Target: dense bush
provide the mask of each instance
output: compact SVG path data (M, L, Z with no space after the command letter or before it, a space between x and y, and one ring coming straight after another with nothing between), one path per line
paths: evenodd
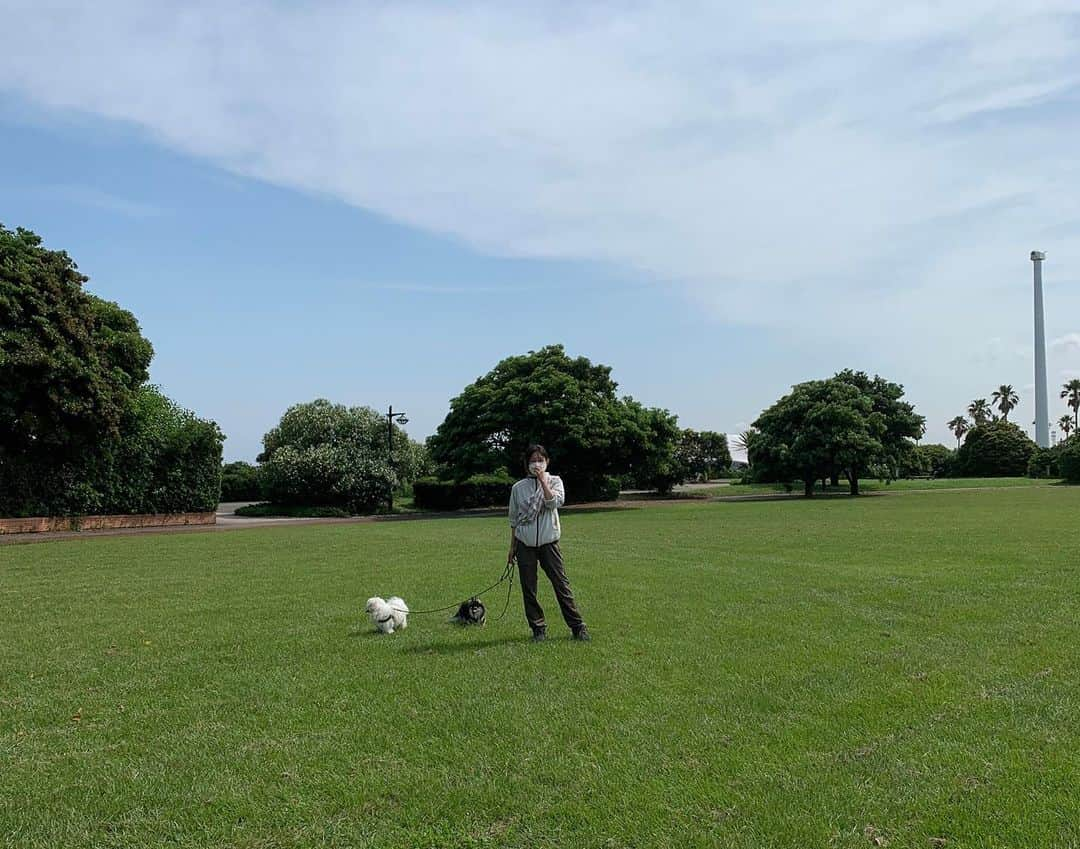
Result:
M264 450L258 458L262 466L260 472L263 495L276 504L340 507L354 513L374 512L385 502L390 491L413 479L427 461L424 449L410 440L396 424L392 429L394 460L392 468L388 454L386 418L368 407L348 407L319 399L313 402L293 406L286 411L279 424L264 436Z
M49 515L205 512L215 510L220 494L222 435L215 423L197 418L162 395L155 387L145 386L137 392L119 423L117 436L100 440L96 448L79 457L48 463L37 457L24 458L7 455L0 459L0 514L12 516Z
M430 477L417 480L413 484L414 503L418 508L433 510L452 510L494 506L505 506L509 503L510 492L515 480L503 472L485 475L474 475L463 481L445 481Z
M1035 444L1016 424L1003 420L998 420L979 425L970 430L956 457L956 475L966 477L990 477L1023 476L1028 474L1029 461L1036 448Z
M397 477L391 470L385 458L371 457L355 446L325 444L298 448L290 446L279 447L261 467L263 491L268 500L278 504L311 506L316 505L339 506L353 513L373 512L384 503L391 488L397 486Z
M1080 436L1074 435L1059 446L1059 452L1058 456L1060 476L1070 483L1080 483Z
M262 498L260 486L259 475L257 467L247 462L239 461L225 464L222 468L221 493L221 500L226 502L243 501L254 501Z
M924 476L939 477L947 476L955 454L954 450L944 445L938 444L928 444L926 445L914 445L903 455L898 471L898 477L905 478Z
M1036 448L1031 454L1028 465L1028 476L1032 478L1045 478L1056 479L1061 477L1060 466L1060 445L1052 448Z

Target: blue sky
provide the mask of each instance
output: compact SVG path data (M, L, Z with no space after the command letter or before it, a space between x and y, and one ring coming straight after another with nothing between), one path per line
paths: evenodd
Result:
M794 4L762 4L750 9L688 4L676 20L663 4L496 4L266 3L155 5L109 0L96 6L15 0L0 40L0 222L32 228L77 259L94 291L135 311L157 352L151 375L172 398L223 425L229 459L253 459L263 434L290 403L317 398L407 410L414 438L433 433L454 394L505 356L555 342L612 367L623 392L678 413L684 426L736 432L794 382L854 366L904 382L936 441L951 441L943 423L1004 381L1025 396L1017 421L1031 420L1030 249L1045 249L1053 420L1059 382L1080 372L1080 154L1080 17L1071 3L1035 3L1013 10L975 1L935 6L840 2L825 14Z

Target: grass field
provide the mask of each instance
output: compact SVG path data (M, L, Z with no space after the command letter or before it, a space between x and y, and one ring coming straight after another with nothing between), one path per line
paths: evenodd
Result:
M1024 477L1000 478L948 478L926 479L902 479L889 482L872 479L860 480L860 491L864 493L883 492L901 492L964 489L1035 487L1057 485L1058 482ZM723 486L695 488L689 493L697 497L728 496L786 492L784 485L767 483L763 484L734 484ZM845 480L837 487L829 487L829 493L845 494L849 492L849 486ZM797 496L802 496L802 482L797 482L792 492Z
M516 590L507 618L482 630L458 631L437 616L415 617L407 631L389 638L374 635L358 613L367 595L401 593L415 609L456 600L497 577L505 549L506 526L497 519L457 519L110 538L0 548L0 845L14 847L717 847L1074 847L1080 845L1080 537L1080 488L1040 487L843 500L681 504L564 516L566 562L595 641L575 644L558 622L550 587L541 586L553 633L548 644L529 644Z

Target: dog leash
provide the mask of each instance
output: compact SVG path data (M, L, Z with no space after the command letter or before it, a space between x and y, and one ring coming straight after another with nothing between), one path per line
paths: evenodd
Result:
M497 587L505 581L509 581L506 605L503 612L499 618L504 614L509 603L510 592L512 588L514 563L511 561L506 565L500 578L494 583L477 593L473 594L470 598L477 598L482 595ZM456 602L449 605L437 608L421 610L409 611L409 615L419 615L442 612L454 609L460 606L460 602Z

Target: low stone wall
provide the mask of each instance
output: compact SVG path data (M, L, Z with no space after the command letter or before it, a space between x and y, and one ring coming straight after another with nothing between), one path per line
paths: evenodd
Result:
M95 530L196 525L211 525L216 523L216 512L201 513L114 515L63 517L0 518L0 535L9 534L79 531Z

